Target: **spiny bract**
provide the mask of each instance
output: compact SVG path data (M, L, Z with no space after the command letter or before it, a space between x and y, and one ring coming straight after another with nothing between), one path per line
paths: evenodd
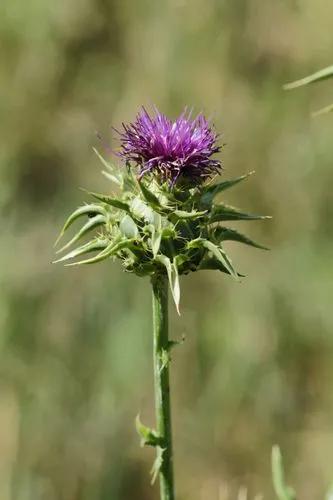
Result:
M68 253L55 262L62 262L86 256L82 259L66 265L92 264L114 256L120 259L126 271L142 276L150 275L153 279L163 273L168 276L172 295L178 310L180 297L179 276L194 271L209 269L220 270L238 279L240 275L235 269L223 246L225 241L231 240L261 248L265 248L235 230L221 225L227 221L250 220L264 219L268 216L249 214L222 203L216 203L215 199L218 194L247 178L250 174L213 184L200 182L192 184L181 182L170 184L169 178L153 171L144 175L138 175L130 161L118 169L110 164L95 150L106 169L103 173L114 184L115 194L111 195L107 194L89 193L95 201L80 207L72 213L65 223L58 240L62 237L65 231L79 218L86 218L85 222L72 238L58 252L63 252L89 233L93 233L92 239ZM94 256L90 257L86 255L94 252Z

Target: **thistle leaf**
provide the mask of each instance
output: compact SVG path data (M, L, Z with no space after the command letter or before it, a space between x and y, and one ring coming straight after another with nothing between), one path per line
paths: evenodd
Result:
M67 243L59 250L58 249L57 253L61 253L62 252L73 244L81 238L87 233L91 230L98 226L106 223L106 219L104 215L97 215L89 220L71 240Z
M161 208L160 203L158 199L147 187L143 182L139 180L138 183L142 193L147 202L155 208Z
M71 267L70 266L91 264L102 261L109 257L126 248L129 248L132 242L132 240L124 240L117 243L111 242L104 250L94 257L90 259L88 259L81 261L68 264L66 264L66 266Z
M159 251L161 242L162 234L162 219L161 215L155 212L154 213L154 224L149 225L149 226L151 230L151 245L154 258L155 258Z
M218 246L207 240L204 240L203 245L206 248L224 265L233 277L237 280L238 280L238 275L236 271L233 266L231 261L223 249L219 246Z
M176 306L178 314L180 315L179 309L180 297L180 289L179 276L177 262L175 257L173 260L172 267L174 276L173 293L174 299Z
M236 178L229 180L224 181L217 184L208 186L204 188L204 192L201 198L201 202L208 205L212 202L216 195L223 191L228 189L236 185L250 176L256 172L251 170L251 172Z
M207 257L203 259L198 267L198 270L218 270L225 273L229 275L231 274L229 270L223 265L221 261L214 256L210 257ZM243 274L237 273L238 278L245 276Z
M216 245L210 241L202 238L199 238L190 242L188 246L190 248L205 248L212 253L215 258L223 265L236 280L238 280L238 274L234 268L231 261L225 252L221 247Z
M159 444L160 440L155 430L152 429L148 427L143 424L142 423L140 419L140 415L137 415L135 422L137 432L141 438L141 443L140 443L142 447L145 445L152 446L156 446Z
M129 191L127 192L135 192L135 191L137 187L137 180L132 171L131 167L127 162L126 166L126 170L122 177L121 188L123 192Z
M169 353L174 347L181 345L185 342L186 339L185 334L183 334L180 340L169 340L168 343L168 349Z
M282 87L286 90L288 90L300 87L306 85L310 84L333 77L333 65L327 67L301 79L286 84Z
M265 216L254 214L250 214L239 211L240 210L236 208L228 205L223 204L219 204L214 206L211 213L209 223L224 221L249 220L256 220L271 219L271 216Z
M118 185L122 184L121 183L120 179L115 175L114 174L114 170L115 170L113 166L103 158L96 148L93 148L94 153L95 153L105 167L109 172L105 171L102 171L103 175L104 175L110 180Z
M101 201L114 207L127 212L129 211L129 207L127 203L120 200L116 198L111 197L107 195L102 194L88 191L89 194L100 201Z
M130 205L130 209L131 213L135 218L139 219L143 219L147 222L151 224L154 224L154 211L139 198L135 197L132 201Z
M122 219L120 223L119 228L123 235L128 238L133 238L133 239L137 238L138 234L138 230L137 226L132 218L127 214L122 218Z
M106 248L108 244L108 240L104 239L95 239L81 246L70 252L61 258L52 263L56 263L68 260L77 257L86 253L88 253L99 250L102 250Z
M55 243L55 247L65 232L77 219L83 215L96 214L101 214L106 215L106 211L105 210L101 205L93 204L88 204L80 207L71 214L66 221Z
M161 242L162 233L154 228L151 238L152 244L152 250L154 258L155 258L159 251Z
M215 239L219 242L224 241L234 241L249 245L260 249L269 250L268 248L257 243L252 240L246 236L235 230L230 228L220 227L216 227L213 231L213 235Z
M185 219L193 219L204 215L208 212L206 211L196 211L194 210L190 212L179 210L174 210L173 212L172 210L172 215L176 215L178 218Z
M152 486L154 484L159 473L163 462L163 455L164 449L159 446L155 449L157 450L157 455L152 467L151 471L150 471L152 476L151 483Z
M281 452L279 446L275 445L272 449L272 468L273 484L275 492L279 500L296 500L296 496L294 490L286 484Z
M177 312L180 316L179 306L180 296L180 288L179 281L178 268L175 262L171 263L170 259L166 256L162 254L156 256L156 260L165 266L167 272L169 283L170 288L173 299L176 306Z
M102 174L109 180L115 183L115 184L120 185L121 183L116 176L104 170L102 170Z

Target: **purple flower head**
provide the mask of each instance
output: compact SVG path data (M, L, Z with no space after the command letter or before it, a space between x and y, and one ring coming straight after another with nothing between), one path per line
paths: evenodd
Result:
M121 145L118 155L127 161L134 161L140 168L140 177L148 173L158 174L162 180L168 180L174 185L178 179L188 180L191 182L200 183L222 169L220 160L212 159L212 155L220 151L221 147L216 145L218 135L203 115L199 114L196 118L191 119L191 113L185 110L174 122L156 109L154 115L150 116L143 107L138 114L134 123L128 124L123 124L123 130L119 132Z

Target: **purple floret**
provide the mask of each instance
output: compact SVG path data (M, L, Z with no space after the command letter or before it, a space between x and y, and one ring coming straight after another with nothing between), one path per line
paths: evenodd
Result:
M196 118L191 119L191 114L185 110L174 122L156 109L155 114L151 117L143 107L133 123L123 125L123 130L119 132L121 144L119 154L125 161L134 162L140 167L139 177L149 173L158 174L162 180L167 180L174 184L180 178L196 182L201 182L222 170L221 161L210 158L222 148L216 145L218 135L203 115L199 114Z

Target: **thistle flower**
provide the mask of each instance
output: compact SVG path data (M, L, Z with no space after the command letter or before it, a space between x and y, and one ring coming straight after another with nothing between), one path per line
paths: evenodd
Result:
M221 170L221 161L211 158L214 154L220 151L221 147L216 144L218 135L210 124L202 114L191 120L191 113L186 110L174 121L171 120L155 108L155 115L151 117L143 107L138 114L134 123L123 124L123 131L119 132L121 147L118 155L128 162L134 161L140 168L140 178L144 175L150 173L156 174L164 180L169 180L173 186L178 180L188 181L192 184L200 183Z
M216 200L217 196L247 178L249 174L212 184L202 182L221 169L221 162L210 157L221 148L216 145L217 134L201 114L192 121L186 109L174 122L157 111L152 118L143 107L134 124L124 125L124 132L120 133L121 141L120 156L126 160L127 168L118 168L110 164L96 152L107 170L103 173L121 191L114 195L90 193L95 201L80 207L72 213L66 222L60 236L78 219L89 217L84 225L58 252L67 250L89 233L93 233L92 239L63 256L60 261L68 261L93 252L94 256L70 263L69 265L90 264L110 258L119 258L126 271L142 276L167 276L173 298L178 310L180 297L179 276L204 269L216 269L231 275L238 280L239 276L224 248L224 243L231 240L260 248L264 248L237 231L223 225L227 221L266 219L265 216L247 213ZM136 173L135 168L140 168L139 179ZM184 180L187 184L184 190Z

